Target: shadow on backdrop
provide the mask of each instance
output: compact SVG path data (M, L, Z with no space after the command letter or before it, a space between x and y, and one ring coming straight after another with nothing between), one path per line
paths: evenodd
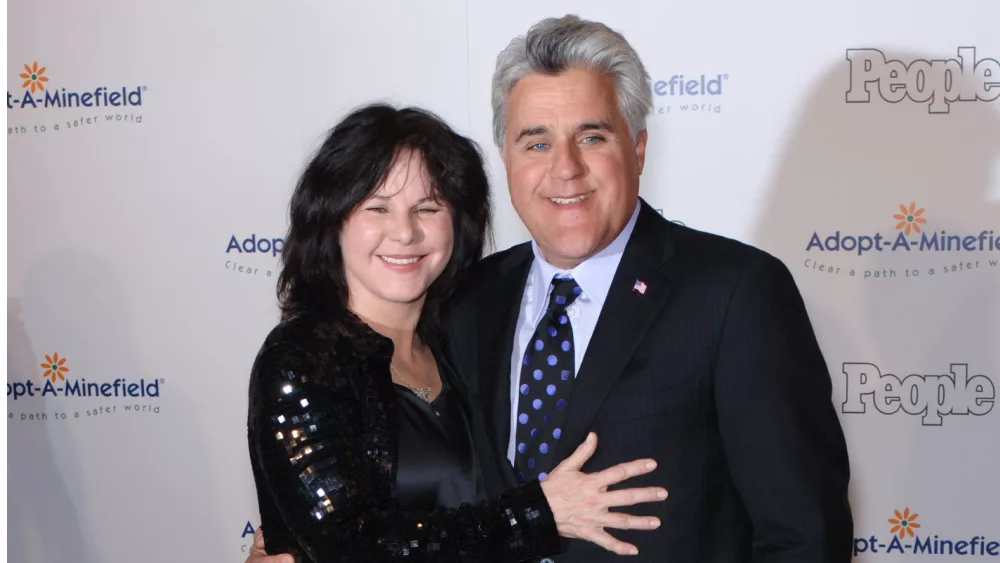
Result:
M870 252L806 250L814 232L823 240L839 231L844 236L881 234L891 242L898 236L900 205L923 210L921 232L972 235L993 229L993 238L1000 237L1000 206L990 202L991 173L1000 157L1000 104L991 102L952 102L948 113L930 114L927 102L902 101L890 104L879 97L879 83L870 83L870 103L847 103L846 94L852 85L851 65L846 58L831 62L830 69L815 83L796 117L762 207L752 242L782 259L796 277L831 370L838 413L847 387L842 362L869 362L901 377L911 374L949 373L949 363L970 362L973 374L1000 368L997 289L1000 285L1000 266L992 266L1000 252L892 251ZM906 454L927 446L924 434L906 432L883 446ZM879 462L904 477L912 473L913 457L888 455ZM883 51L887 60L941 59L923 53ZM857 473L852 478L852 498L858 492ZM921 235L913 230L907 240L919 240ZM955 85L968 88L976 85L961 81ZM920 427L918 416L908 422Z

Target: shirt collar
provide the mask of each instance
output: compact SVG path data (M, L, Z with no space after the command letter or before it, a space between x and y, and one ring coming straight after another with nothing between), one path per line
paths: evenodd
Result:
M633 231L642 205L638 202L629 220L616 238L601 251L570 270L561 269L549 263L543 258L536 242L532 240L534 259L529 277L530 289L530 298L537 303L546 303L551 280L555 275L571 276L582 289L581 300L592 300L599 308L603 306L627 243Z

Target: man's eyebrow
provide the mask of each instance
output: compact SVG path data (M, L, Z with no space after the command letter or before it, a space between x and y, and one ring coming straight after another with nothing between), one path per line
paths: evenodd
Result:
M548 128L545 126L537 126L533 127L529 127L521 130L515 142L520 142L523 138L542 134L548 131Z
M577 131L580 132L591 130L596 130L603 131L609 133L613 133L613 129L609 123L605 121L601 120L600 121L588 122L581 123L577 128Z

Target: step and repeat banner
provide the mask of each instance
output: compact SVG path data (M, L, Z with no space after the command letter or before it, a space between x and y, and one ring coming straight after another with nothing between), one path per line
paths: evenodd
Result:
M575 13L619 29L640 53L652 78L655 103L641 195L671 220L754 244L783 259L797 279L825 354L851 455L856 558L860 561L974 560L1000 556L1000 409L995 408L1000 374L1000 4L990 0L869 2L853 0L804 6L801 2L486 2L464 1L279 2L104 0L82 3L41 0L8 6L8 558L18 562L242 562L259 522L245 435L247 376L261 341L277 320L275 284L290 194L301 168L328 128L359 104L378 100L430 108L482 146L493 178L499 249L528 238L510 203L501 162L491 140L490 81L496 54L540 18Z

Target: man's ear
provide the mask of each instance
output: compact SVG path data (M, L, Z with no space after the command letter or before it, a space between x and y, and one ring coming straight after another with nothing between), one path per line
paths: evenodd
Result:
M638 169L640 175L641 175L644 167L646 153L647 139L647 130L644 129L637 134L636 139L635 147Z

